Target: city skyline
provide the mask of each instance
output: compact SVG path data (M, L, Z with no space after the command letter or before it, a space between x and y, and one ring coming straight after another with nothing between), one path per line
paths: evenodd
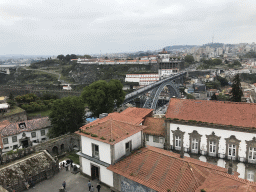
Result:
M256 2L251 0L242 2L225 0L226 1L191 1L187 2L183 1L178 2L172 1L140 1L140 3L133 1L79 1L72 2L66 1L54 1L42 0L38 2L30 0L17 1L3 0L0 3L0 55L11 54L37 55L80 54L94 54L107 53L130 52L153 50L158 50L164 47L174 45L200 45L212 42L214 36L214 42L228 43L233 44L248 42L248 43L256 42L254 32L256 28L254 9Z

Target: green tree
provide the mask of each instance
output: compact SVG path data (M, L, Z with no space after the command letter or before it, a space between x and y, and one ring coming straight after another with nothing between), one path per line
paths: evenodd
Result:
M63 55L59 55L56 57L60 60L64 60L65 58L65 56Z
M90 59L91 59L91 56L89 55L84 55L85 58Z
M222 60L220 59L214 59L213 61L213 65L218 65L222 64Z
M222 87L228 85L229 85L228 82L228 80L227 79L220 76L217 76L217 79L220 83Z
M214 93L211 97L210 101L211 100L218 100L216 94Z
M195 97L191 94L186 94L186 98L189 99L195 99Z
M194 57L192 55L189 55L185 56L185 62L190 63L190 64L194 62Z
M243 95L243 94L240 81L239 74L236 74L233 79L232 85L231 96L230 100L234 102L241 102L241 98Z
M96 118L99 114L104 113L108 113L112 112L115 106L119 106L123 103L125 96L125 92L122 90L123 86L119 80L111 80L107 83L106 81L100 80L96 82L95 82L84 88L83 92L82 93L82 97L87 104L90 110Z
M84 105L83 101L81 97L77 97L73 96L75 97L67 97L60 99L54 101L51 110L50 116L52 127L49 132L49 137L53 138L61 135L70 132L72 133L76 131L83 125L84 121L85 108Z
M7 102L11 109L15 107L13 106L16 106L16 102L14 100L8 99L7 98Z
M234 63L234 65L238 66L242 66L241 63L237 60L235 60Z
M68 53L65 58L66 61L70 61L71 57Z

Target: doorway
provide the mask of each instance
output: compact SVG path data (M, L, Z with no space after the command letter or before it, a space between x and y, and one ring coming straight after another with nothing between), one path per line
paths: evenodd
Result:
M100 180L100 176L99 178L100 174L100 167L96 166L91 164L91 179L93 180L97 179Z
M28 139L25 139L21 141L22 148L27 148L29 146L28 141Z

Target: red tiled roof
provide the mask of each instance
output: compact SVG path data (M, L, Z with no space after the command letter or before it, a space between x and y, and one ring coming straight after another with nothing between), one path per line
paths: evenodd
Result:
M106 143L113 145L131 136L132 135L141 131L146 127L144 126L133 124L112 119L113 118L105 118L107 117L100 119L101 120L97 122L92 125L87 124L79 129L83 132L78 131L74 133L87 137Z
M26 121L14 123L12 123L6 126L2 129L1 128L0 133L1 137L11 136L12 135L16 135L22 132L27 132L40 129L46 128L52 125L48 117L43 117L45 118L40 118ZM25 123L26 127L24 129L20 129L19 126L20 123Z
M197 192L201 192L202 188L203 189L208 192L231 192L229 191L236 192L255 192L256 190L256 184L255 182L251 182L247 180L239 178L236 176L225 173L221 173L216 171L212 173L211 173L208 179L195 191Z
M0 131L6 127L6 126L10 124L11 123L7 120L3 120L5 121L0 122ZM1 148L3 148L3 144L1 134L0 136L0 144Z
M214 101L198 100L182 99L172 98L169 103L169 105L166 114L166 118L174 118L186 120L193 120L211 123L217 124L230 125L244 127L256 127L256 104L248 103L225 102L221 101Z
M211 164L187 157L181 158L179 157L180 155L172 152L157 148L149 146L138 150L123 160L119 162L114 165L110 165L107 169L112 171L127 178L150 188L160 192L166 192L167 190L181 192L186 191L191 192L199 189L202 184L207 181L211 179L210 176L220 174L227 175L227 169L216 166ZM237 172L233 177L238 176ZM224 181L225 178L221 179Z
M144 119L146 117L150 115L150 117L153 111L153 109L141 108L131 107L129 108L128 108L121 112L121 114L132 117L142 118Z
M143 130L143 133L152 135L165 136L165 120L162 118L146 117L144 124L144 126L146 126L148 127Z
M145 120L140 117L133 117L125 115L121 113L114 112L114 113L107 114L109 115L101 119L98 119L92 122L87 124L84 126L82 127L86 127L98 124L98 123L105 122L106 119L111 119L120 121L125 122L136 125L142 124L141 123Z

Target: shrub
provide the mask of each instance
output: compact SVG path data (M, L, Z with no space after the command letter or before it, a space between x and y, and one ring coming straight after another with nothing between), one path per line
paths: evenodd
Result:
M95 134L91 134L92 137L97 137L99 136Z
M99 139L106 140L103 136Z

